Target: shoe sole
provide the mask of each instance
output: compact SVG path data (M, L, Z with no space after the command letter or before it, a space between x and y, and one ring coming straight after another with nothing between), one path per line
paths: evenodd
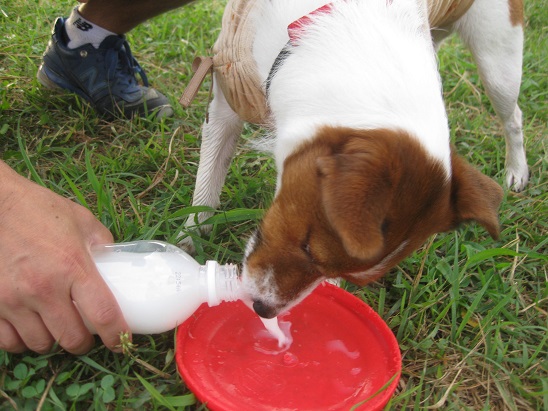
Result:
M57 85L57 84L50 80L45 71L43 64L41 64L39 68L36 76L39 82L45 87L49 89L58 89L62 88Z
M56 75L53 71L49 69L42 63L39 68L37 74L37 78L40 83L45 87L49 89L56 90L67 90L78 95L93 105L93 103L87 95L80 90L76 89L69 84L65 82L62 78Z

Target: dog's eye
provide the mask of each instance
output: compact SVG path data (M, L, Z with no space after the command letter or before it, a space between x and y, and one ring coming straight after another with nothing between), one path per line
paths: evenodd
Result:
M311 229L309 229L304 240L301 244L301 249L306 255L312 263L316 264L318 262L317 261L314 257L310 244L311 233Z
M310 245L311 230L310 227L307 231L307 232L303 242L302 240L301 247L302 251L310 258L312 258L312 255Z
M385 235L387 234L390 223L389 221L385 219L382 223L381 226L381 231L383 235Z
M310 246L310 243L307 241L302 244L301 248L311 262L315 264L317 263L317 260L315 259Z

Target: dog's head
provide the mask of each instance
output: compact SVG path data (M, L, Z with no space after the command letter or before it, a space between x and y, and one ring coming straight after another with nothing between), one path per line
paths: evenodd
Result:
M255 311L262 317L274 317L297 303L324 279L340 277L361 285L376 279L416 249L432 234L449 230L468 220L478 221L494 238L499 234L498 208L502 199L502 190L499 185L473 168L453 152L451 175L412 138L407 133L387 130L360 130L326 127L315 137L298 148L284 163L282 182L277 195L247 247L243 271L243 284L254 304Z

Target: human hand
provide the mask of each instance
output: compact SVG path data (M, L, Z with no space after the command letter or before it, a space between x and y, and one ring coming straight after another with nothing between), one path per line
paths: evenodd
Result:
M19 175L0 161L0 349L12 352L21 352L28 349L41 353L49 352L56 342L70 353L82 354L90 350L94 343L94 338L87 329L75 304L98 333L107 347L114 350L119 343L119 334L129 330L114 296L98 272L90 254L90 249L93 244L112 242L112 235L87 209L40 186Z

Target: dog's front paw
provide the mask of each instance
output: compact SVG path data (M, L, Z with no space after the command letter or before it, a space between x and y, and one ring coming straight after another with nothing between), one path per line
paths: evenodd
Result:
M191 255L195 255L196 254L196 250L193 239L190 235L187 235L187 236L183 238L178 241L177 246ZM186 234L180 232L179 237L180 238L184 235Z
M184 226L179 233L177 239L177 245L182 249L191 255L195 255L196 249L194 242L194 238L201 237L211 232L212 226L208 224L204 224L202 223L214 214L211 212L201 212L197 214L191 214L187 219Z

